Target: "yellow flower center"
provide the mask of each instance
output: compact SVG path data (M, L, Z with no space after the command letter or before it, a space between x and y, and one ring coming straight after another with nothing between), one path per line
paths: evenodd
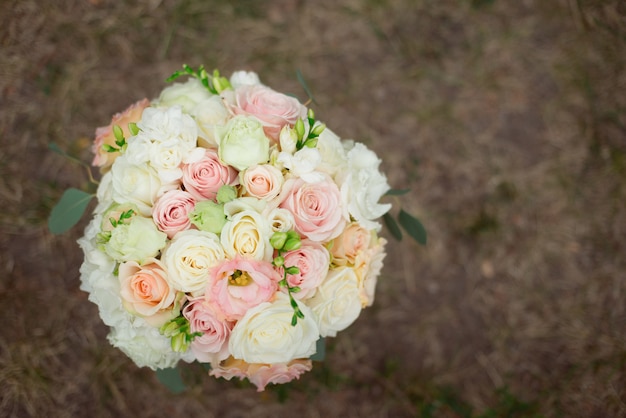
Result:
M236 270L233 274L233 275L228 278L228 281L229 285L240 286L247 286L252 280L252 279L247 272L239 271L241 270Z

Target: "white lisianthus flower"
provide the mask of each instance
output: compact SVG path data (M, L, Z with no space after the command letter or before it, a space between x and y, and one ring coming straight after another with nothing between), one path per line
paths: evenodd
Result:
M215 133L215 126L223 126L227 123L231 116L224 104L222 98L215 95L198 103L191 109L190 113L195 119L198 126L199 144L206 148L217 148L217 143Z
M360 314L362 307L359 288L359 280L354 270L349 267L340 267L330 271L321 285L317 287L317 291L314 296L305 302L311 309L316 317L321 336L325 337L327 336L334 337L338 332L343 330L349 326L357 319Z
M233 215L225 224L220 235L220 240L225 252L229 257L233 258L238 255L257 260L267 260L272 258L273 248L269 241L271 230L270 224L259 212L252 210L243 210Z
M165 247L167 238L166 234L158 230L152 219L139 216L133 216L128 223L122 223L117 225L111 232L110 239L104 245L104 251L113 259L119 261L136 261L141 264L145 259L158 256L160 250Z
M315 171L316 169L322 161L322 157L319 151L315 148L304 147L292 155L288 153L282 152L278 155L277 162L285 167L293 176L302 178L306 183L314 183L324 180L325 175L319 172Z
M249 85L254 85L261 84L258 76L255 72L243 71L236 71L231 75L230 80L231 86L236 89L242 86Z
M130 163L125 155L120 155L115 161L111 169L111 195L113 200L121 204L128 203L136 205L142 215L147 216L151 216L151 209L162 187L161 181L155 169L151 167L146 163L138 165Z
M245 116L236 116L228 122L226 126L216 128L219 158L226 164L230 165L240 171L257 164L266 163L269 159L269 150L270 140L266 137L261 122L254 118Z
M243 360L249 363L285 363L295 359L307 358L316 352L316 342L319 338L319 332L314 315L309 308L300 302L297 303L305 318L299 318L295 326L290 325L294 312L287 294L278 293L273 302L265 302L249 309L232 330L229 342L229 350L234 358Z
M190 229L177 233L164 250L161 259L169 273L168 280L173 288L180 291L195 294L203 293L210 269L224 259L225 254L216 234L209 232Z
M379 231L382 226L373 220L382 216L391 208L391 204L382 204L378 203L380 199L390 188L385 175L379 171L380 160L375 153L360 143L356 143L347 153L348 164L343 173L339 174L337 179L341 186L342 201L350 214L365 228Z
M166 108L146 108L142 115L142 119L136 124L143 136L147 137L150 142L166 142L173 139L177 140L181 149L189 151L196 147L197 139L197 125L191 116L182 112L181 106L175 106ZM132 137L129 141L129 148L132 141Z
M161 93L158 99L153 102L153 105L161 107L169 107L177 105L181 106L186 113L191 113L191 111L197 104L214 96L204 86L198 78L191 78L184 83L175 83L170 86L165 88Z

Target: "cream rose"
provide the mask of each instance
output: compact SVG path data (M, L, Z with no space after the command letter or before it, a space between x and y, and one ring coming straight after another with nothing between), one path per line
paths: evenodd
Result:
M358 277L361 302L363 307L371 306L374 301L376 284L383 266L383 261L386 255L385 250L385 246L387 242L384 238L378 238L375 245L358 255L355 260L355 271Z
M227 123L231 116L224 104L221 96L211 96L211 97L196 104L190 113L195 119L198 126L199 144L206 148L217 148L215 132L215 127L219 126L223 126Z
M307 358L316 352L316 342L319 338L319 331L313 312L301 302L297 302L305 318L299 318L295 326L292 326L291 322L294 311L286 294L278 293L273 302L262 303L255 307L248 310L245 314L237 323L233 329L229 343L229 348L232 356L250 363L285 363L295 359Z
M157 197L162 190L162 184L155 169L146 164L136 165L129 162L124 154L117 158L111 169L111 187L112 197L116 202L124 204L128 203L136 205L143 216L151 216L151 209Z
M263 164L250 167L240 174L240 182L244 189L247 195L268 201L274 199L280 192L284 182L284 178L281 171L275 167L269 164Z
M238 255L258 260L266 260L271 259L273 249L269 242L271 231L270 226L265 218L258 212L251 210L244 210L231 216L222 229L220 236L220 240L226 254L233 258Z
M213 96L202 84L197 78L191 78L184 83L174 83L163 90L155 104L162 107L169 107L177 105L181 106L185 112L190 113L193 108L202 101L210 99L212 97L220 97L218 96Z
M352 324L359 316L362 308L359 287L359 281L355 272L351 267L340 267L330 271L328 275L321 285L317 289L316 294L311 298L306 300L306 303L314 313L318 324L321 336L325 337L329 336L334 337L338 332L343 330Z
M158 256L160 250L164 248L166 244L167 235L159 230L151 219L140 216L134 216L126 223L118 224L111 232L110 238L104 245L104 251L113 259L119 261L136 261L140 263L149 258Z
M178 233L164 250L161 258L168 272L171 285L177 290L194 294L203 292L211 269L224 259L225 255L217 235L208 232L189 229Z
M218 154L220 158L224 163L232 166L240 171L257 164L266 163L269 159L269 146L270 142L263 131L263 127L259 121L253 118L242 116L236 116L229 121L227 125L216 129L218 148Z
M175 309L174 303L176 298L176 292L169 285L164 267L158 259L147 259L142 266L134 261L122 263L119 267L120 295L127 310L133 314L143 317L150 325L158 327L177 316L180 308Z

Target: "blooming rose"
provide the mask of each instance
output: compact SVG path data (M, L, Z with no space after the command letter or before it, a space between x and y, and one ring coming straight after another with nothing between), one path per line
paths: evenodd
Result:
M232 331L229 346L232 356L250 363L285 363L295 359L307 358L316 352L316 342L319 338L319 330L315 320L315 316L309 308L300 302L296 302L304 315L304 318L299 318L295 326L292 325L292 318L294 314L288 295L279 292L272 302L264 302L246 311L244 316L237 323Z
M251 364L241 360L230 357L214 368L213 367L209 374L216 377L221 377L229 380L234 377L242 378L248 378L257 388L258 392L264 391L265 387L269 384L279 384L288 382L299 378L301 374L311 370L312 366L311 360L299 359L294 360L288 363L264 364Z
M190 347L198 361L206 363L216 364L225 359L229 356L228 346L227 342L234 323L218 319L214 311L205 301L204 297L198 297L190 300L183 310L183 316L189 321L191 333L199 332L203 334L195 337L191 343Z
M162 107L171 107L177 105L181 106L185 112L190 113L193 108L199 103L212 97L219 97L211 94L202 84L197 78L190 78L184 83L174 83L163 90L155 104Z
M155 223L160 230L166 233L170 239L177 233L183 230L189 229L191 225L188 215L194 209L195 201L194 197L190 193L180 190L170 190L161 196L154 205L152 216Z
M215 132L215 127L225 125L231 116L223 102L220 96L214 95L209 98L198 103L189 113L194 117L199 129L198 133L199 137L198 144L203 147L208 148L217 148Z
M224 259L225 254L217 236L213 233L189 229L175 235L163 252L162 259L168 272L171 285L177 290L192 293L201 292L205 288L210 269Z
M203 150L201 158L193 162L187 164L183 164L182 168L183 176L182 180L186 190L194 196L198 200L215 200L216 195L220 187L224 185L234 185L238 184L237 171L229 166L222 164L215 149L198 149Z
M257 84L255 85L245 85L236 89L236 104L232 110L236 114L253 116L260 120L264 127L266 133L274 142L278 141L280 132L283 126L289 125L293 126L297 120L306 117L306 107L301 104L297 99L275 91L267 86Z
M132 313L142 317L151 325L158 327L177 316L179 312L175 307L176 292L168 285L166 273L163 266L159 260L153 258L145 260L144 265L139 265L136 261L131 261L120 264L119 269L120 293L125 307Z
M361 303L358 279L354 269L347 267L340 267L330 271L323 283L318 287L315 295L306 301L307 304L315 314L322 338L328 336L335 337L336 333L346 328L354 322L360 314L362 307Z
M330 240L340 234L345 224L340 192L335 183L329 179L314 183L306 183L301 179L289 179L284 186L285 196L280 206L287 209L293 213L295 221L296 231L314 241L323 242Z
M218 154L220 159L225 163L232 166L240 171L254 165L267 162L269 158L269 140L265 135L261 123L256 119L244 116L236 116L229 121L226 126L216 128L216 140L218 143Z
M378 204L380 199L390 188L386 178L378 169L381 161L374 152L361 143L355 143L353 147L347 152L348 164L344 172L340 174L338 178L341 185L341 191L342 199L350 214L367 229L380 230L381 225L373 220L382 216L391 208L391 204Z
M334 239L332 246L330 249L333 257L333 264L340 266L344 266L347 264L355 265L355 258L369 247L372 239L372 231L365 229L362 225L357 222L352 222L346 226L341 235Z
M295 221L293 215L289 210L280 207L271 209L267 214L263 213L270 225L271 229L270 237L274 232L286 232L295 228Z
M244 210L231 216L222 229L220 240L225 252L232 258L239 255L258 260L271 259L273 249L269 243L270 233L270 226L266 219L259 213L253 210ZM230 203L226 206L232 207Z
M295 266L299 269L299 273L287 275L287 282L292 287L299 287L300 291L292 294L296 299L304 299L312 296L316 289L325 278L329 269L330 257L328 251L320 244L316 242L308 240L303 240L299 249L288 252L284 254L284 265L288 267Z
M238 257L231 260L227 260L212 270L206 286L205 296L207 303L214 307L219 314L227 320L239 320L248 309L261 303L270 300L276 291L281 277L269 262L245 259Z
M144 163L139 165L131 164L127 159L125 154L117 158L111 169L111 190L113 200L121 204L128 203L136 205L143 216L151 216L151 209L157 197L163 190L163 185L155 169Z
M378 238L375 245L358 255L355 260L355 271L358 277L361 302L363 307L371 306L374 302L375 290L377 279L383 267L383 261L386 255L385 250L385 246L387 241L383 238Z
M147 259L158 255L159 251L165 247L167 236L166 234L158 230L156 226L151 219L140 216L134 216L126 223L119 224L111 231L111 235L109 239L104 245L104 250L112 259L119 261L135 261L142 263Z
M248 195L261 199L269 201L273 199L279 194L284 181L283 175L280 170L273 166L268 164L263 164L250 167L240 174L241 183Z
M92 147L92 151L95 155L92 164L99 167L103 170L111 166L114 160L120 155L118 151L114 152L109 152L103 148L105 144L116 148L120 148L116 144L116 139L113 133L113 126L117 125L121 128L125 138L129 138L132 134L129 129L128 124L139 121L143 112L146 107L150 106L149 99L144 99L135 103L122 112L114 115L110 124L106 126L97 128L95 134L95 139Z

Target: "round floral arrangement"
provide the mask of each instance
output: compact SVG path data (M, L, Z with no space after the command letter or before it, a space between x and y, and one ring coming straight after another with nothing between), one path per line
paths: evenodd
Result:
M169 81L188 74L188 81L167 86L154 101L143 99L113 117L110 125L96 129L93 164L102 171L93 217L79 242L85 256L81 269L81 288L98 307L101 318L110 328L109 341L139 365L157 370L175 366L180 361L210 363L210 376L249 379L261 392L268 383L285 383L310 370L319 338L332 337L352 324L374 300L375 288L385 255L385 239L378 235L381 225L377 220L392 207L379 201L390 189L376 154L360 142L342 140L315 117L314 112L295 98L276 91L260 82L256 73L239 71L229 78L184 66Z

